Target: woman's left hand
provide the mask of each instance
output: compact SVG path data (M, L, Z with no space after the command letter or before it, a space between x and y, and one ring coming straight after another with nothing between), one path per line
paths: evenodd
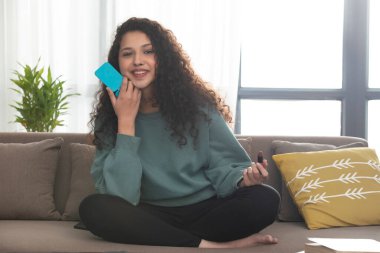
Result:
M264 159L263 163L258 163L252 162L251 166L243 170L243 178L239 185L239 187L245 187L254 185L261 184L268 178L268 172L266 168L267 168L268 163L266 159Z

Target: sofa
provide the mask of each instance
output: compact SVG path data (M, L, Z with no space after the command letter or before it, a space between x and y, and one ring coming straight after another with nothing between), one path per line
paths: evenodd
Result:
M283 176L272 157L274 153L279 154L288 152L286 145L290 145L296 151L325 150L333 150L342 146L352 145L362 147L368 146L366 140L360 138L344 136L330 137L306 136L236 136L242 145L253 160L258 151L262 151L269 164L268 168L270 175L267 183L277 189L282 197L278 220L261 232L275 235L279 240L278 244L270 245L259 245L252 248L226 249L206 249L167 247L121 244L104 241L85 230L73 228L79 222L78 211L78 206L81 199L94 191L89 171L95 150L88 134L82 133L48 133L2 132L0 136L0 252L137 252L141 253L158 252L269 252L283 253L302 251L309 237L358 238L368 238L380 241L380 226L375 217L374 224L344 226L315 229L309 229L295 205L283 183ZM280 153L278 149L284 149Z

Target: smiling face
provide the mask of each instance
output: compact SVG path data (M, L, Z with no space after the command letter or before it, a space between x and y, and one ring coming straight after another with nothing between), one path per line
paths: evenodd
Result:
M154 50L150 40L146 34L140 31L130 31L123 35L120 43L119 58L119 66L121 74L131 80L135 86L143 91L151 90L151 83L155 80L156 66L156 58Z

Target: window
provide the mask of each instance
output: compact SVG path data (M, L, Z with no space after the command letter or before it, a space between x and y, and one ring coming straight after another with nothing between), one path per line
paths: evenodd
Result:
M373 101L369 101L369 106L368 127L368 136L369 146L370 146L377 149L376 150L380 151L380 133L379 128L380 130L380 121L379 117L380 107L380 100L375 100Z
M369 34L369 71L368 76L369 96L372 100L369 101L368 106L368 140L370 146L376 148L376 150L380 150L380 120L379 116L380 108L380 73L379 69L380 65L380 16L377 14L380 13L380 1L370 1Z
M340 126L341 103L337 101L317 101L311 100L307 101L297 100L241 100L241 114L245 121L242 125L241 131L246 134L259 135L310 135L333 136L340 135L341 124ZM318 129L317 133L314 129Z
M266 1L246 1L245 12L246 19L242 23L246 25L242 37L242 62L241 83L242 87L292 88L342 88L342 45L343 23L343 0L336 1L326 0L311 1L297 0L268 0Z
M380 63L380 15L378 15L380 12L380 1L376 1L372 0L370 3L370 10L369 33L369 88L380 88L380 69L379 71Z
M283 1L268 0L270 1L252 1L255 6L251 7L246 6L245 25L241 53L241 71L237 103L235 132L240 134L275 135L279 134L296 135L344 135L368 138L370 145L377 145L380 149L378 129L380 125L377 113L380 109L380 44L380 16L373 13L380 13L380 1L368 0L359 1L353 0L329 1L312 0L308 1L297 0ZM267 127L261 127L254 123L258 114L264 115ZM286 118L296 122L286 122ZM307 120L310 124L303 125ZM263 16L260 13L271 14ZM323 119L327 123L322 125Z

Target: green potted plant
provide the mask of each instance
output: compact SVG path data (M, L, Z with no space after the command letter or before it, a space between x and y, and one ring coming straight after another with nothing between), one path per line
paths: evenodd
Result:
M68 98L71 96L79 95L79 93L73 93L65 94L63 87L65 81L60 81L59 78L53 78L49 66L46 79L42 76L44 72L44 68L38 68L39 60L34 68L27 65L24 66L20 64L23 69L23 73L16 71L13 72L17 77L17 79L10 79L19 89L12 88L12 90L21 95L21 101L15 101L15 105L10 105L17 110L19 114L16 118L15 122L20 123L29 132L51 132L58 126L63 126L63 120L60 120L60 116L65 114L65 113L68 108Z

